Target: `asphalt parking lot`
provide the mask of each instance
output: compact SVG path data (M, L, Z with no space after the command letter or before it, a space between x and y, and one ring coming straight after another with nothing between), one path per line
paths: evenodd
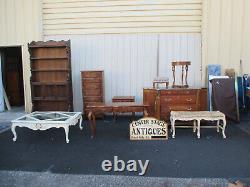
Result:
M158 178L166 179L217 179L209 184L221 184L221 186L226 184L227 179L235 180L240 179L247 182L250 177L250 151L249 114L247 114L239 125L229 121L226 131L227 139L223 139L221 134L217 133L215 129L202 129L201 134L201 139L197 139L191 129L177 129L175 139L170 138L166 141L129 141L128 126L131 117L119 117L116 123L114 124L111 117L107 117L103 120L97 120L97 135L95 139L90 139L90 131L86 121L84 121L84 128L82 132L77 126L71 127L69 137L70 141L69 145L65 143L64 129L52 129L45 131L33 131L26 128L17 128L17 133L18 137L16 142L11 141L13 136L10 129L0 134L0 174L11 181L11 176L19 178L23 175L29 178L29 174L43 177L49 173L50 176L61 177L65 175L65 179L70 176L80 177L78 178L89 176L98 176L109 177L116 181L116 177L122 177L130 182L129 177L140 180L150 179L154 180ZM106 159L112 160L116 156L125 161L132 160L150 160L149 166L143 178L139 177L137 172L113 172L115 171L106 172L102 170L101 165L102 161ZM6 187L13 184L6 182ZM166 181L161 183L164 187ZM38 181L39 177L33 178Z

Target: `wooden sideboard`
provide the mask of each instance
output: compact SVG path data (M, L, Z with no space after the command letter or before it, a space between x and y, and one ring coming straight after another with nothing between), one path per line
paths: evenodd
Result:
M159 89L150 88L148 89L144 89L143 92L143 100L144 104L148 104L149 106L148 110L149 116L154 117L167 121L169 120L171 110L172 111L202 111L207 110L207 89L203 88L201 89L181 88Z

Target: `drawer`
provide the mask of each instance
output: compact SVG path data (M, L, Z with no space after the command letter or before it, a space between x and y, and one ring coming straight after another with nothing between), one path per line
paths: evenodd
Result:
M87 84L86 83L88 84L97 83L102 83L102 79L100 78L83 78L82 81L83 84Z
M160 95L196 95L198 90L194 89L183 89L179 90L177 89L175 90L162 90L160 91Z
M85 71L87 72L82 72L81 74L82 78L102 78L103 74L103 72L101 71Z
M102 89L103 87L102 88L102 83L100 82L89 83L83 82L82 84L82 88L85 89Z
M100 89L84 89L83 91L83 95L86 96L102 96L102 90Z
M89 102L103 102L103 97L101 96L85 96L84 95L83 100L84 103Z
M166 113L172 111L196 111L197 109L197 105L195 104L188 104L186 105L175 105L161 106L161 113L164 112Z
M167 95L169 96L162 96L160 99L160 103L163 104L194 104L196 103L196 99L197 99L196 95L175 95L177 96L171 95Z

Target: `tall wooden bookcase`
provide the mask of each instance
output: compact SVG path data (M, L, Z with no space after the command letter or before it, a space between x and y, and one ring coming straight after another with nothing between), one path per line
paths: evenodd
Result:
M36 42L32 41L34 42L29 43L28 46L30 54L31 68L31 87L32 97L33 111L72 111L73 109L72 83L71 76L71 64L70 45L70 41L50 41L44 42L40 41Z

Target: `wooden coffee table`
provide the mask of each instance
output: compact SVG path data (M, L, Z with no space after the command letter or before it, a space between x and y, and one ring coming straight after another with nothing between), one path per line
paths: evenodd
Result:
M91 133L91 138L94 138L96 134L96 124L95 115L99 113L124 113L139 112L143 112L144 116L148 116L148 113L147 108L150 106L146 104L137 103L133 102L118 102L116 103L98 103L87 105L86 108L89 112L88 114L88 118L90 123Z

